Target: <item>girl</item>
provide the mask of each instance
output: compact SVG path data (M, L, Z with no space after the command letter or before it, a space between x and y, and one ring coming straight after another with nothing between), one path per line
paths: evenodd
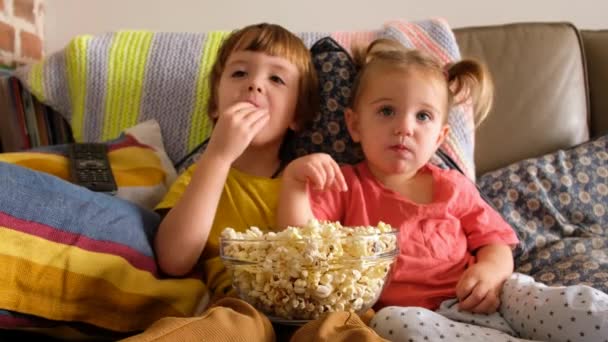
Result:
M326 154L312 154L293 161L285 170L277 216L278 227L303 225L312 218L341 222L344 226L377 225L379 221L387 222L400 231L400 250L390 282L376 306L381 309L370 324L384 338L403 341L416 337L425 340L453 340L462 336L465 340L511 339L518 334L530 338L545 338L559 335L558 325L543 324L554 314L573 323L578 339L580 331L607 329L606 314L594 315L564 307L564 303L576 304L564 296L556 296L555 288L550 290L522 275L513 276L513 258L511 249L518 241L513 229L481 198L473 183L457 171L440 169L428 162L448 134L447 117L450 107L463 101L472 101L480 122L488 112L492 101L492 87L489 76L483 66L473 61L462 61L445 68L423 53L407 49L392 40L376 40L358 60L362 67L354 87L350 108L345 112L348 129L354 141L360 142L366 159L358 165L340 167ZM539 313L525 307L522 293L513 292L525 288L529 297L535 292L537 301L542 297L557 309L539 320ZM589 325L583 320L591 320L593 325ZM462 323L449 321L445 316ZM534 313L535 320L528 319Z

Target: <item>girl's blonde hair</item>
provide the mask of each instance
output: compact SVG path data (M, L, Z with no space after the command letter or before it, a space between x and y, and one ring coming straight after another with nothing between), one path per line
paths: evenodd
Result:
M312 62L311 55L302 40L280 25L263 23L248 26L232 32L222 44L209 76L210 96L207 109L210 116L217 110L218 88L221 75L231 54L236 51L245 51L262 52L272 56L284 58L295 65L299 73L299 92L297 100L295 118L297 127L302 127L311 120L318 110L319 105L318 94L318 81L315 68Z
M476 125L480 124L486 117L492 105L493 99L493 84L489 73L484 65L474 60L462 60L455 63L444 65L428 54L419 50L408 49L397 41L383 38L374 41L365 49L359 48L354 49L355 63L361 68L353 86L350 107L355 108L361 91L361 86L365 79L373 68L379 66L385 66L399 68L417 68L445 81L448 98L448 105L446 113L454 106L470 101L473 105Z

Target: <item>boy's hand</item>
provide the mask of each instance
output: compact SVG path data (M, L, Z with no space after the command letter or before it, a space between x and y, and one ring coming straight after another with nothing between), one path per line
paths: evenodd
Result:
M478 262L467 269L462 275L456 286L456 294L459 301L459 309L476 313L485 313L490 314L495 312L498 308L500 304L500 295L505 278L496 275L494 263L490 263Z
M294 180L303 183L309 182L313 188L321 190L326 190L334 186L341 191L348 190L343 174L339 166L330 155L323 153L315 153L297 159L290 163L286 169L284 175L284 180Z
M240 102L231 106L224 112L220 114L211 135L207 151L226 159L230 163L237 159L245 150L249 145L253 139L264 127L267 123L270 117L267 109L261 109L248 102Z

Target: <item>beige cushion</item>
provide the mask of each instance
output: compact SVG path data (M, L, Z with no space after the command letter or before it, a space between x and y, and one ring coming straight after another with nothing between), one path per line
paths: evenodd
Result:
M591 113L591 134L596 137L604 133L608 132L608 40L608 30L601 30L595 31L585 30L580 33L582 33L587 63L590 93Z
M572 25L565 23L519 23L507 25L454 29L463 57L479 58L487 64L494 79L496 88L495 105L488 118L477 130L475 156L478 174L499 168L525 158L537 156L588 140L588 103L586 95L585 74L578 32Z

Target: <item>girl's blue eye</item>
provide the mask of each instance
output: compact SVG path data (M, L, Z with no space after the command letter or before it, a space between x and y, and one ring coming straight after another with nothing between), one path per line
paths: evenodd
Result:
M285 83L282 78L281 78L278 76L274 75L270 77L271 81L275 82L276 83L282 84L284 85Z
M432 118L430 114L426 112L418 112L416 115L417 119L421 121L425 121L433 119Z
M243 71L239 70L235 71L234 71L231 76L236 78L245 76L247 74Z
M394 109L391 107L385 106L387 107L384 107L380 108L379 113L380 114L383 116L391 116L395 114Z

